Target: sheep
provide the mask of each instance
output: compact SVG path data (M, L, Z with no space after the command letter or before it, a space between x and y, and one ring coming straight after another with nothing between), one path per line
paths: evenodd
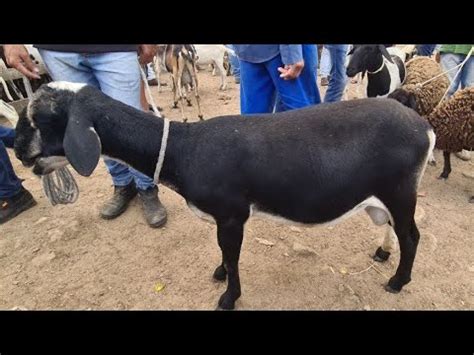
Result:
M404 66L405 54L397 48L389 48L394 54L390 54L387 48L383 45L354 45L348 53L349 58L346 73L349 77L353 77L358 73L362 72L362 77L367 71L367 86L366 93L367 97L385 97L401 85L405 78L405 64Z
M458 152L464 149L469 150L474 150L474 86L457 91L451 98L445 100L428 115L425 117L433 128L437 138L436 143L436 148L443 150L444 166L439 179L447 179L451 171L450 154L454 152ZM410 93L406 96L407 100L405 103L408 107L415 108L416 97L417 93ZM470 202L474 202L474 197L471 197Z
M216 281L228 281L227 288L218 301L218 309L233 309L241 293L238 266L245 224L251 215L269 216L282 221L307 225L336 223L362 210L367 212L375 224L387 226L385 240L373 255L376 261L388 260L394 236L399 239L400 261L396 272L385 287L386 292L398 293L411 279L411 272L420 235L414 219L418 186L425 170L428 156L435 144L435 136L430 125L414 111L391 99L362 99L312 106L301 109L271 114L221 116L194 123L172 122L138 110L113 99L91 86L64 82L53 82L42 87L21 114L16 128L15 153L25 166L33 167L34 174L43 175L62 164L70 164L81 176L91 176L102 154L124 162L169 187L182 196L191 210L201 217L216 223L218 243L222 252L222 261L212 275Z
M442 67L431 58L423 56L412 58L406 65L407 73L405 81L403 85L388 96L389 98L393 98L414 108L420 115L424 116L429 115L442 98L451 83L446 75L442 75L435 79L421 86L425 82L443 73ZM408 99L415 100L409 104Z
M188 106L192 106L190 99L187 98L186 92L193 91L196 100L198 111L198 116L200 120L203 120L200 104L200 99L198 91L198 83L196 71L196 51L193 45L179 45L174 44L170 45L165 45L162 56L155 56L154 68L157 81L160 82L159 76L160 68L160 62L157 58L162 58L166 69L172 75L173 91L173 108L177 108L178 101L177 96L178 95L181 102L181 111L183 123L187 121L184 115L183 98L186 99Z

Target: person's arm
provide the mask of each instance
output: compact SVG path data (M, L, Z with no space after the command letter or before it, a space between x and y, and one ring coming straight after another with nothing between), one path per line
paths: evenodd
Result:
M152 61L158 50L157 45L149 45L141 44L143 45L139 45L138 50L139 60L140 64L144 65L149 63L152 62Z
M304 67L304 63L302 51L302 45L280 45L280 52L284 67L277 68L280 73L280 77L286 80L291 80L297 78L301 73Z
M7 64L14 68L27 77L33 79L40 79L39 69L33 62L30 57L29 53L24 45L4 45L4 51Z

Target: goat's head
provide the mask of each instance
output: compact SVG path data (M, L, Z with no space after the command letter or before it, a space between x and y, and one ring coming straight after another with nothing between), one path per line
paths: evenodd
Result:
M77 172L84 176L89 176L97 165L101 151L101 144L98 136L94 129L92 121L92 113L87 113L87 103L84 107L87 98L78 99L78 92L86 85L63 82L54 82L42 86L36 91L28 105L21 113L16 128L16 137L14 147L17 158L21 160L24 165L29 167L33 166L33 172L38 175L44 175L70 163ZM96 89L88 87L88 91Z
M361 72L369 71L369 72L377 70L381 65L384 57L392 63L393 61L385 46L383 45L354 45L348 54L350 58L346 71L347 76L352 77Z

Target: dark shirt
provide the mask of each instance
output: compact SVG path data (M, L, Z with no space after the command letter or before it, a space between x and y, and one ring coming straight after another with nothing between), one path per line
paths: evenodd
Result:
M38 44L33 46L39 49L61 52L84 53L96 53L119 52L128 52L137 51L139 45L129 44Z

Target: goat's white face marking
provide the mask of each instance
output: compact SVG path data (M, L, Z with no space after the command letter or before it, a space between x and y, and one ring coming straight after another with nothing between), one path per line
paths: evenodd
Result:
M41 134L39 130L35 129L33 136L29 144L27 153L28 157L32 157L40 155L42 151L41 147L42 143L41 138Z
M33 116L34 110L33 112L32 104L34 99L32 100L30 100L27 105L27 110L26 112L28 121L29 121L31 127L35 129L37 129L37 128L32 118Z
M72 92L76 93L85 86L86 86L86 84L80 83L75 83L63 81L55 81L57 82L52 82L47 84L47 86L54 89L71 91Z

